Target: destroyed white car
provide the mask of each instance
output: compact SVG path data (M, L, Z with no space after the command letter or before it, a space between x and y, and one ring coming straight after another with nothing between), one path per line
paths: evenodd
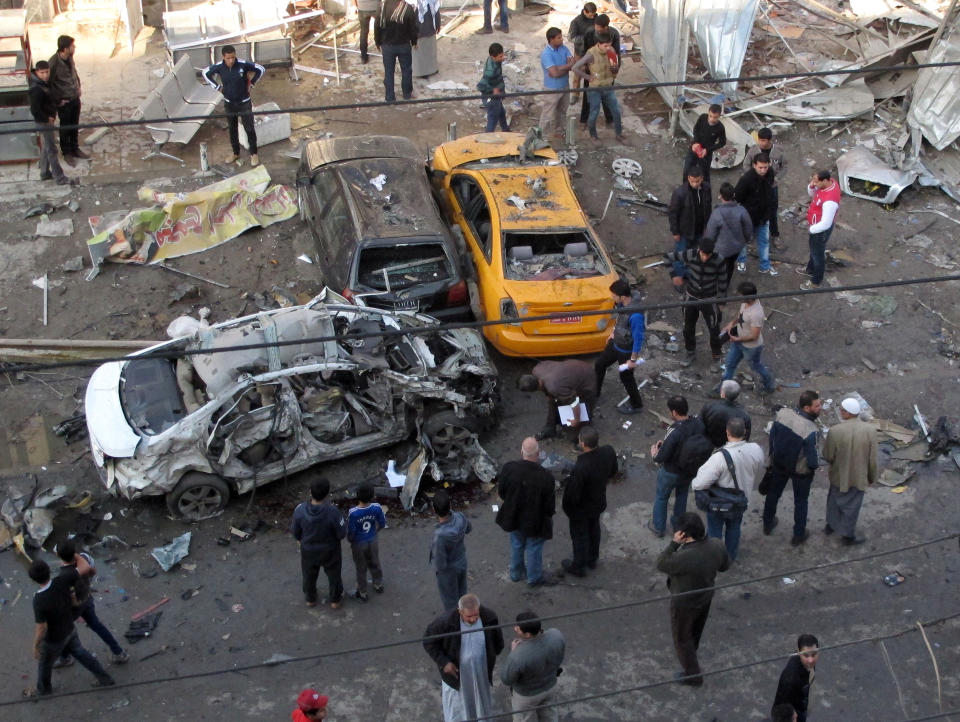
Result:
M171 514L195 521L221 512L230 497L316 464L394 444L418 432L426 450L410 468L416 468L415 486L424 468L447 480L462 480L479 471L482 479L491 463L475 436L494 415L497 404L497 371L487 356L481 334L469 329L439 329L437 320L422 314L356 307L328 289L307 304L265 312L198 329L193 335L173 340L96 368L86 390L86 416L94 462L109 492L128 498L165 494Z

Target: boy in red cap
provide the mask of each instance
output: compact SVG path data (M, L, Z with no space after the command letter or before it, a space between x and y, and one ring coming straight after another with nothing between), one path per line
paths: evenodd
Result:
M292 718L293 722L308 722L318 720L322 720L326 718L326 709L328 701L328 697L320 694L312 689L305 689L298 695L297 702L298 708L292 712Z

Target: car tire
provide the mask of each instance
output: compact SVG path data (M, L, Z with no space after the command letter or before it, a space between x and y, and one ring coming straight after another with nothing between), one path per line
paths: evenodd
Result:
M458 456L467 451L467 445L473 435L481 430L483 424L476 418L469 415L462 417L458 416L453 410L448 409L431 414L422 425L422 432L428 439L435 455L442 457L453 455Z
M231 495L230 488L224 480L215 475L192 471L184 475L173 490L166 495L167 508L174 517L188 521L197 521L217 515L226 507Z

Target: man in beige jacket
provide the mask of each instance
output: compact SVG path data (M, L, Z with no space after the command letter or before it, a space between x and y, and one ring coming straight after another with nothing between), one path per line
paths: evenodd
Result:
M875 482L878 474L877 459L878 454L876 428L872 425L860 420L861 404L856 398L845 398L841 404L840 413L842 421L830 429L823 451L823 458L830 463L829 477L830 485L827 502L825 534L840 533L843 544L850 546L863 543L865 538L856 536L855 528L866 487Z

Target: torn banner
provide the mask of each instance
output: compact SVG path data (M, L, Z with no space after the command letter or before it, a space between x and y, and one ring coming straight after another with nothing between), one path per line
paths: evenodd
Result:
M105 260L140 264L161 262L166 259L206 250L233 238L255 225L264 227L296 216L298 209L296 198L288 187L279 184L269 187L270 177L265 166L258 166L248 171L188 193L162 193L146 187L141 188L138 194L141 200L155 203L153 207L89 218L93 237L86 243L94 266L88 280L94 277Z

